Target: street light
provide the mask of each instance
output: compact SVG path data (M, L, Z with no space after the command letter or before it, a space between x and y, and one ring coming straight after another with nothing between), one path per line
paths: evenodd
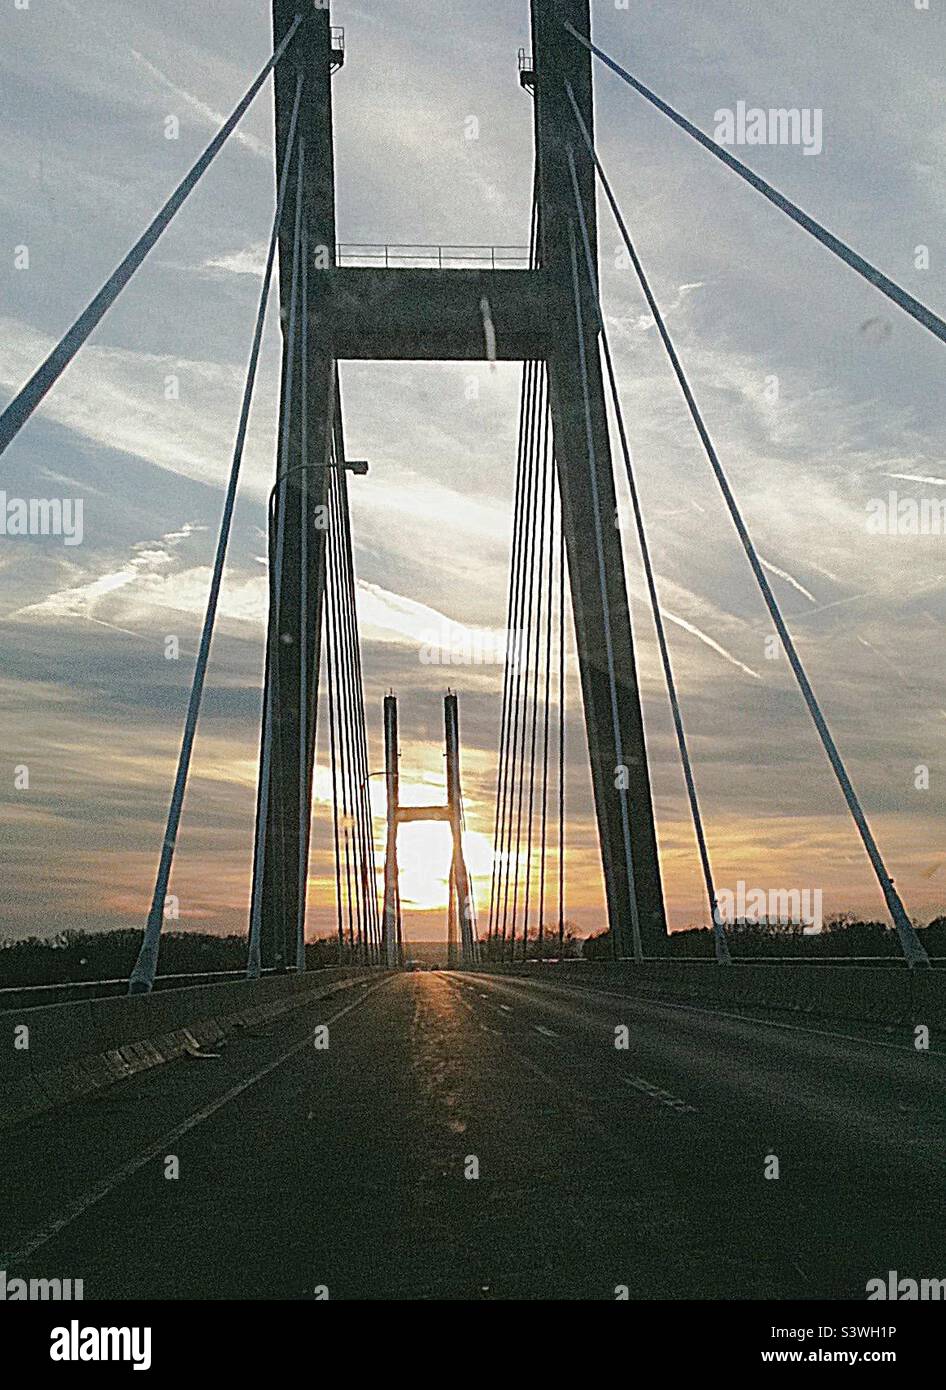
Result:
M350 472L357 476L366 476L369 471L369 463L363 460L339 462L335 462L320 464L309 464L297 465L287 470L276 478L270 493L267 509L271 520L276 494L281 485L294 475L304 472L328 470L334 470Z

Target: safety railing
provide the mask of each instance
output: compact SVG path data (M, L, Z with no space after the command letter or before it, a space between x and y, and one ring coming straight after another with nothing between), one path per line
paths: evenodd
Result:
M0 1013L9 1008L36 1007L49 1004L58 1004L83 999L98 999L125 995L129 991L127 978L101 980L65 981L52 984L22 984L0 988ZM153 987L155 991L173 990L206 985L232 983L247 978L245 970L198 972L186 974L157 976ZM260 974L273 975L281 972L268 968Z
M494 270L529 267L529 247L522 245L493 246L479 245L372 244L339 243L336 248L337 265L342 266L354 266L392 268L481 269Z

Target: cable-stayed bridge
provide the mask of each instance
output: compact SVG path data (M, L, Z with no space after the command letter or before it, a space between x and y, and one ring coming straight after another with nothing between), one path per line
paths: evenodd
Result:
M942 1080L946 998L886 862L776 599L595 142L594 72L606 68L807 233L927 331L946 342L944 321L678 113L593 41L588 0L531 0L532 52L519 54L519 82L534 104L535 171L529 248L351 246L338 241L332 83L350 55L326 5L273 0L274 51L227 121L120 266L0 416L0 454L14 443L180 210L272 76L276 107L275 206L205 617L150 911L124 1000L103 985L61 1002L11 995L2 1016L27 1030L28 1046L12 1061L6 1118L30 1149L60 1152L59 1174L36 1194L21 1190L1 1238L9 1270L53 1258L87 1268L107 1296L524 1297L858 1296L858 1278L934 1258L916 1200L936 1202L943 1123L932 1100ZM680 393L826 756L901 946L902 960L883 969L733 961L665 626L599 286L598 188L636 273ZM338 364L348 361L521 361L521 395L489 901L476 905L465 858L459 696L446 695L444 802L422 808L401 805L397 699L384 699L385 769L370 769L349 488L370 466L347 456ZM245 979L175 988L159 974L161 933L199 719L270 298L277 296L284 335L278 445L268 509L269 611ZM714 962L671 962L646 741L617 508L615 465L628 484L715 946ZM613 964L564 963L566 893L564 691L567 611L571 612ZM406 973L397 858L400 824L441 819L452 831L450 932L456 931L458 974ZM305 930L320 688L327 694L338 966L306 973ZM198 1168L211 1148L224 1169L197 1177L169 1216L148 1186L154 1164L177 1148ZM106 1175L85 1183L98 1130L88 1103L118 1096L106 1128ZM388 809L384 847L375 844L368 781L384 776ZM94 1225L106 1211L122 1234L113 1264L95 1252ZM852 1193L891 1213L880 1231L851 1219ZM329 1186L336 1199L314 1235L305 1195ZM440 1232L426 1261L414 1247L418 1229ZM165 1255L169 1231L188 1251L184 1269ZM137 1213L154 1208L144 1240ZM57 1216L41 1222L40 1198Z

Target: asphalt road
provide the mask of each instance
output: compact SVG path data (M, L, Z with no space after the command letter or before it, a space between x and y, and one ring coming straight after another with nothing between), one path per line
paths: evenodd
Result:
M0 1266L8 1275L83 1278L85 1298L313 1298L323 1288L331 1299L614 1299L621 1288L632 1298L864 1298L866 1281L874 1276L945 1277L946 1049L916 1052L910 1035L857 1035L849 1026L793 1027L646 1001L598 989L558 988L508 977L421 972L386 978L319 1002L227 1044L219 1058L185 1059L0 1136L4 1177L0 1208ZM328 1021L329 1048L313 1047L313 1029ZM629 1047L615 1048L615 1030L625 1026Z

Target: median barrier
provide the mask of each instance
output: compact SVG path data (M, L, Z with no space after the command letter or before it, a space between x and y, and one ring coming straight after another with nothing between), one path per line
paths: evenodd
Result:
M76 1001L23 1009L12 1008L0 1014L0 1128L89 1095L149 1069L218 1044L227 1034L262 1023L290 1010L381 973L375 969L339 967L307 973L198 986L157 993Z

